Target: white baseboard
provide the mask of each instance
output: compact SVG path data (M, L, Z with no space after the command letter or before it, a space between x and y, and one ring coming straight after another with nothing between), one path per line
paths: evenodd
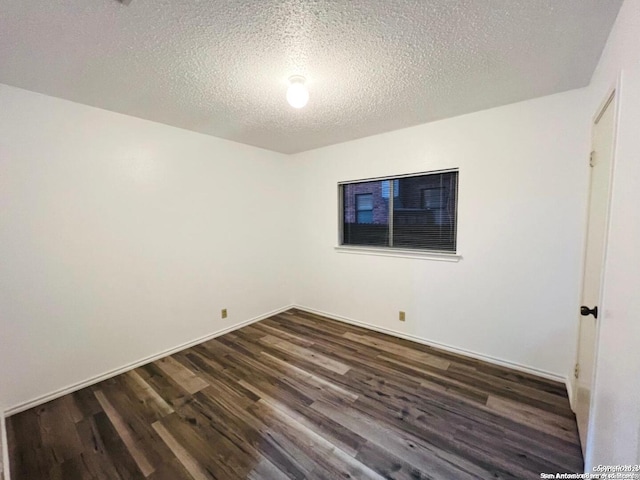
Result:
M565 384L567 384L567 378L554 373L510 361L501 359L491 356L430 340L417 336L378 326L365 322L299 305L295 305L294 308L311 313L327 317L335 320L369 329L419 343L453 353L477 359L492 364L508 368L533 375Z
M566 377L566 385L570 406L571 410L575 413L574 402L574 394L573 387L574 383L570 377Z
M11 407L0 415L0 434L2 438L2 454L4 473L4 480L10 480L9 459L5 417L21 412L120 374L185 349L212 339L293 308L319 315L332 319L405 339L453 353L470 357L493 364L552 380L565 384L568 390L570 401L572 398L571 383L568 378L549 372L517 363L426 339L379 326L299 305L288 305L201 337L104 373Z
M1 454L2 456L2 465L0 465L0 479L4 478L4 480L10 480L9 458L8 447L8 441L6 429L6 425L5 416L2 414L0 414L0 432L2 448Z
M293 308L293 304L272 311L241 322L231 326L174 347L144 358L77 383L68 386L19 404L13 406L7 409L3 414L7 417L40 405L60 397L95 384L133 369L178 352L185 349L212 339Z

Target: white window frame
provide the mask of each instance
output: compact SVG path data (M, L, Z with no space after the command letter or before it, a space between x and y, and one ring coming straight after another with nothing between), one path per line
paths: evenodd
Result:
M354 245L343 244L344 208L343 186L350 184L390 180L389 210L393 211L394 190L395 180L403 178L457 172L459 186L460 172L458 168L447 169L406 174L345 181L338 182L338 235L337 244L334 248L336 252L341 253L419 259L452 262L459 262L463 256L459 253L458 230L459 191L456 192L456 217L455 221L456 235L456 252L423 249L401 248L390 246L380 247L376 246ZM389 227L390 242L393 242L393 214L390 214Z

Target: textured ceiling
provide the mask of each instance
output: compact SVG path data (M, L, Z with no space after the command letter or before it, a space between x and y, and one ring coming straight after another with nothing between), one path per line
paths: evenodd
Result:
M126 7L115 0L0 0L0 82L98 107L286 153L292 153L587 85L622 0L136 0ZM288 77L294 73L307 76L310 93L309 105L300 111L292 108L284 101Z

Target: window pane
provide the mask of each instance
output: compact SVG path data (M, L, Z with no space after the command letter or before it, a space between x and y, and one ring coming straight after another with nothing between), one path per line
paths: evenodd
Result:
M389 198L390 187L391 181L387 180L386 181L382 181L382 196L387 199ZM394 197L398 197L399 187L399 180L393 180L394 186Z
M356 222L358 224L372 224L373 222L373 210L359 210L357 211Z
M343 244L350 245L389 246L389 237L388 221L389 217L389 199L382 196L382 181L374 181L343 185Z
M457 185L457 171L448 173L424 175L399 179L399 189L398 196L394 199L393 218L393 246L401 248L422 248L445 251L456 251L456 219Z
M368 193L366 194L356 194L356 207L358 211L369 210L369 211L373 210L373 194Z

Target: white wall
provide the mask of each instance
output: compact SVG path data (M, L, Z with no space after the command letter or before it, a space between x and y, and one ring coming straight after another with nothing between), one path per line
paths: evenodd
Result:
M585 108L586 90L577 90L315 150L295 156L295 182L299 185L297 208L299 231L295 301L299 305L500 359L565 378L573 368L588 171L588 114ZM459 199L458 250L464 258L458 263L337 253L334 249L338 235L337 181L459 167ZM397 321L399 309L407 312L407 323Z
M259 315L290 305L289 266L282 233L290 228L287 156L5 86L0 85L0 330L2 337L0 352L0 408L6 409ZM220 308L229 308L229 319L220 320Z
M590 429L591 434L586 457L587 469L597 465L640 464L640 212L640 87L640 0L626 0L621 9L589 88L590 113L594 114L616 80L621 77L622 88L619 93L619 113L606 267L604 278L599 346Z

